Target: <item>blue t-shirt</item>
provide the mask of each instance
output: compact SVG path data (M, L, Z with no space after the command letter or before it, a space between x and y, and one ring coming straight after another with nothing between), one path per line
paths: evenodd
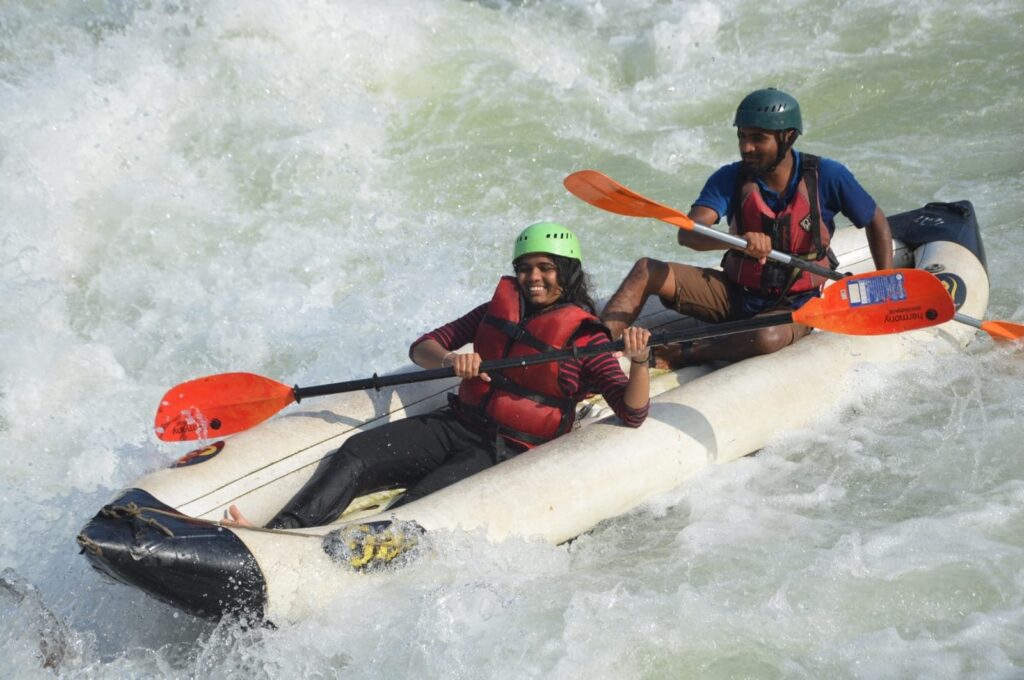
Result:
M832 234L835 230L834 217L840 213L847 217L856 227L862 228L868 224L875 213L876 205L874 200L857 181L850 170L840 163L831 159L821 158L819 163L818 178L819 201L822 219ZM727 223L731 217L730 204L735 192L737 179L741 166L740 161L722 167L711 175L693 205L707 207L716 212L720 219L725 215ZM794 194L802 173L800 169L800 153L794 149L795 160L798 170L792 178L783 196L767 188L761 179L756 180L766 203L772 210L779 211L785 206Z

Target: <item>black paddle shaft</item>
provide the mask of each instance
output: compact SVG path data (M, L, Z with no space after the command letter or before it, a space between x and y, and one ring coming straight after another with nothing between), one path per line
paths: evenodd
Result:
M296 403L307 397L321 396L368 389L379 390L384 387L422 382L445 378L454 377L454 368L447 367L383 376L379 376L375 373L372 377L342 382L306 387L294 386L294 394ZM792 313L780 313L743 320L719 323L713 326L651 334L647 347L654 347L738 333L773 326L793 323ZM532 355L481 362L480 372L496 371L570 359L578 359L622 350L625 343L621 340L585 347L575 347Z

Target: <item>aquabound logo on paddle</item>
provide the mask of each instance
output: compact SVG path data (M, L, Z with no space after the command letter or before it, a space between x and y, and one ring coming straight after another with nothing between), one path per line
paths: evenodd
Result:
M943 284L953 301L956 308L958 309L966 302L967 288L965 281L959 276L951 273L944 272L936 274L936 278Z
M191 419L186 421L182 421L172 427L170 431L171 435L181 436L190 433L198 431L206 425L212 430L218 430L221 426L221 421L214 417L209 423L205 423Z
M173 467L181 467L188 466L204 462L211 459L222 451L225 445L225 441L218 441L205 447L191 451L180 458L176 461Z

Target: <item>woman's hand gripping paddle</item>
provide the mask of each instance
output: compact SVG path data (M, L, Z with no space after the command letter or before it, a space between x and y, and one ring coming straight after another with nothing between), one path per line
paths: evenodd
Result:
M939 280L924 271L905 269L880 271L847 278L825 290L822 297L813 299L794 312L769 315L693 329L652 335L648 343L651 347L726 335L795 322L825 331L857 335L871 335L895 333L926 327L947 321L954 315L953 301ZM386 376L381 376L311 387L292 387L252 373L226 373L188 381L168 390L156 412L155 427L158 438L167 441L185 441L230 435L254 426L302 398L426 381L454 376L454 370L450 367ZM555 361L586 357L621 350L624 344L621 340L588 347L568 349L483 362L480 371L496 371Z
M592 170L583 170L570 174L563 182L568 191L584 201L604 210L626 216L653 218L716 240L724 244L741 249L746 247L746 240L697 223L685 214L673 208L666 206L633 191L600 172ZM1014 341L1024 338L1024 325L1003 321L983 321L956 312L952 319L985 331L996 341ZM845 275L783 252L772 250L767 258L837 281L842 280Z

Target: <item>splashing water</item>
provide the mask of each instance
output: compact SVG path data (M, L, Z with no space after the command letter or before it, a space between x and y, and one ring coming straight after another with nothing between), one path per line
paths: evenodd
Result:
M509 261L512 237L529 222L555 218L578 231L598 292L606 296L642 254L712 265L714 256L680 250L666 225L603 214L565 194L560 180L576 168L595 167L670 205L686 209L711 171L736 157L731 111L746 91L771 84L798 95L807 121L800 148L842 160L890 214L937 200L972 200L990 258L991 317L1024 321L1024 280L1014 254L1024 251L1024 117L1019 37L1024 10L1017 2L786 2L649 0L300 2L11 0L0 7L0 306L1 606L0 648L14 677L738 677L781 678L1014 677L1024 669L1024 466L1021 454L1021 357L980 337L961 355L909 366L899 377L864 375L885 387L805 431L785 432L761 454L705 472L674 492L558 548L521 540L492 545L475 535L440 535L441 548L379 589L368 585L327 605L318 619L271 630L195 620L93 573L75 552L76 530L120 488L183 453L149 432L156 401L170 385L207 373L244 369L302 384L346 379L397 368L415 336L480 304Z

